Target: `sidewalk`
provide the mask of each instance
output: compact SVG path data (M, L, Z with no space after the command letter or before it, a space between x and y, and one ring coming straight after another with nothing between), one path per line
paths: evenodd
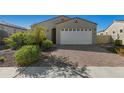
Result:
M124 78L124 67L88 67L87 70L88 68L88 72L91 77L96 78Z
M42 69L38 67L29 67L25 69L23 68L19 69L15 67L0 67L0 78L15 78L13 77L18 78L16 77L21 78L25 78L29 77L27 78L33 77L30 75L35 75L35 78L37 74L38 76L36 77L41 78L39 77L44 77L44 74L46 74L46 77L55 77L51 75L57 74L56 73L56 72L51 71L53 70L46 70L42 68ZM87 67L88 70L87 71L91 78L124 78L124 67ZM21 73L19 72L24 71ZM51 72L48 74L46 73ZM77 76L73 77L76 78L76 77ZM27 77L26 75L27 73ZM78 78L80 78L79 76ZM55 74L52 74L53 73Z
M0 78L12 78L19 74L18 69L17 67L0 67Z
M16 72L17 68L15 67L0 67L0 78L11 78L18 74L18 72Z

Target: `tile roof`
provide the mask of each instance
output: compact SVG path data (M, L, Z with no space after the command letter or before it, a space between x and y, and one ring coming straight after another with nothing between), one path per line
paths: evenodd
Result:
M90 21L82 18L76 17L72 18L71 18L62 22L56 23L59 24L72 20L77 19L89 22L97 25L97 23L93 22Z
M4 21L0 21L1 26L2 25L6 25L7 26L16 28L26 30L26 28L12 24L8 23Z

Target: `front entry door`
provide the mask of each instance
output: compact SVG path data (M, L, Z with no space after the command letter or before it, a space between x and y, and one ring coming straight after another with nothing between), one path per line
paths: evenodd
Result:
M55 45L56 43L56 29L52 29L52 40Z

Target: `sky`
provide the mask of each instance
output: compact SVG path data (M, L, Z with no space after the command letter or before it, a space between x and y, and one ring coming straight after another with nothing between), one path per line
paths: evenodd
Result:
M56 15L0 15L0 21L3 21L13 24L27 28L31 28L30 27L32 24L47 20L48 19L50 19L56 17ZM98 24L97 27L97 32L105 29L111 24L113 20L124 20L124 15L65 15L72 18L74 17L78 17L94 22Z

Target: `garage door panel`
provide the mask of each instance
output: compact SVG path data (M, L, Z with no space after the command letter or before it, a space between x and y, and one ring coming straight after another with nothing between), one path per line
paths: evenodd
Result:
M61 31L60 36L60 44L92 44L92 32L90 31Z

